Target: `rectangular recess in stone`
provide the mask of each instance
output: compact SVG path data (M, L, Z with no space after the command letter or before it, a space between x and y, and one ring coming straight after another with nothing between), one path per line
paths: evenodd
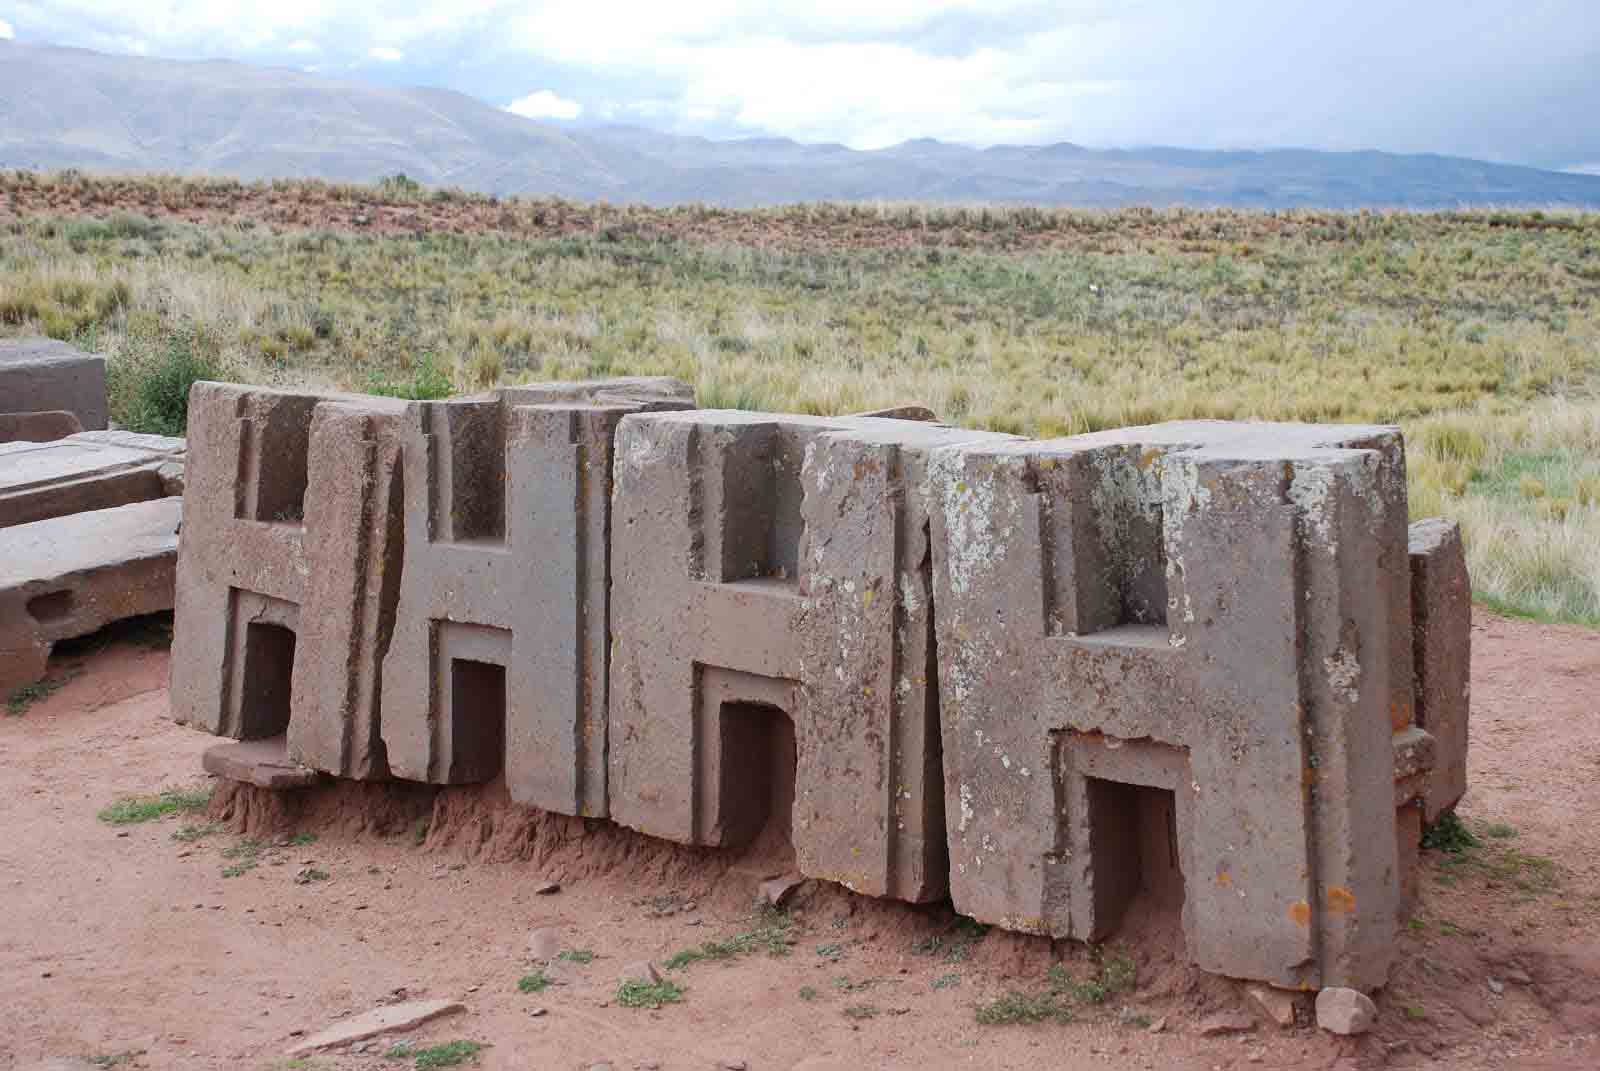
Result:
M383 671L383 744L395 776L434 783L468 783L504 774L512 801L564 814L606 815L609 562L613 437L618 421L631 412L691 406L689 388L671 379L629 378L576 384L534 384L458 401L409 403L403 422L403 555L393 637ZM504 717L498 752L449 717L451 664L438 646L451 629L486 629L503 638L501 652L486 660L504 667Z
M1112 925L1097 873L1116 836L1096 840L1090 790L1074 779L1057 786L1061 733L1125 742L1120 755L1161 747L1187 755L1187 775L1164 786L1147 773L1102 779L1173 791L1185 901L1183 916L1189 956L1207 971L1290 986L1381 986L1387 975L1397 896L1393 803L1369 787L1395 778L1390 723L1411 711L1404 451L1396 428L1180 422L1035 443L959 446L933 452L934 570L952 893L958 911L1011 928L1083 939L1103 938ZM1109 857L1109 889L1128 885L1126 853Z
M755 834L740 808L754 805L746 772L770 768L786 737L777 712L792 726L795 750L793 803L786 831L800 872L870 894L920 902L941 897L947 884L932 606L925 460L933 446L968 441L1009 441L1009 437L953 429L927 422L863 417L810 417L725 410L627 416L618 430L612 552L611 808L617 822L688 844L735 846ZM787 798L780 782L765 805L767 818ZM743 738L740 720L769 720Z

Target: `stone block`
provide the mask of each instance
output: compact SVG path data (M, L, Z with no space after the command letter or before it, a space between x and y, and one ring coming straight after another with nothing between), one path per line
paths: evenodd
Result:
M1189 957L1206 971L1293 988L1382 985L1389 967L1397 903L1395 806L1387 787L1395 780L1394 732L1412 727L1410 597L1403 446L1397 428L1182 422L1041 442L966 445L934 451L932 463L934 576L952 895L959 912L1014 929L1094 941L1115 932L1135 901L1180 901Z
M634 378L505 388L486 398L412 405L401 436L405 463L404 552L393 641L384 670L383 738L392 772L400 778L443 784L485 781L503 773L513 802L589 817L606 815L609 560L613 439L618 422L629 413L690 407L693 395L686 385L670 379Z
M0 444L0 528L162 497L166 494L161 473L162 466L182 457L186 446L183 439L123 432L81 432L50 442L17 441Z
M351 778L377 778L387 774L378 727L380 667L392 627L400 552L399 422L409 403L391 399L289 392L214 383L196 383L189 398L190 454L184 475L185 524L179 559L171 695L175 719L220 735L250 741L285 736L288 758L313 769Z
M171 609L182 502L175 498L161 498L0 528L0 696L44 677L49 653L57 641L90 633L119 619Z
M65 410L30 412L0 412L0 444L19 441L40 443L51 442L82 431L83 427L77 415Z
M1424 819L1429 825L1455 806L1466 790L1466 768L1470 698L1471 587L1458 525L1437 518L1415 522L1409 530L1416 714L1416 723L1436 739L1437 758L1423 802Z
M922 902L944 896L947 881L928 532L927 457L940 444L1008 442L1010 437L960 431L925 422L869 418L824 418L725 411L629 415L618 428L612 547L612 657L610 703L611 815L616 821L650 834L688 844L793 852L799 872L875 896Z
M223 742L209 748L202 754L202 766L205 772L217 777L275 791L306 787L316 784L323 775L288 758L286 738L280 737Z
M0 412L9 413L64 410L75 414L84 428L93 430L107 427L107 402L104 358L86 353L66 343L45 338L0 340Z

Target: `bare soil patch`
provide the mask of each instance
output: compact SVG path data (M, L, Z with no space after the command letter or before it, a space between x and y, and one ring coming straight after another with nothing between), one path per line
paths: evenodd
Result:
M1078 1000L1071 1024L980 1026L974 1008L1009 993L1042 994L1052 963L1084 981L1098 970L1089 948L964 927L946 905L917 908L871 901L810 882L798 891L786 926L750 915L754 886L781 862L679 848L597 822L512 810L498 785L440 791L404 786L329 785L289 799L224 787L203 812L116 826L95 817L115 800L204 784L198 756L213 740L167 721L166 653L120 642L55 666L67 683L20 714L0 719L0 852L6 911L0 930L0 1068L31 1068L47 1058L86 1057L129 1068L411 1068L416 1061L385 1058L395 1037L290 1064L283 1052L304 1036L386 1002L417 997L463 1000L467 1012L431 1022L406 1036L418 1049L459 1039L482 1043L480 1068L707 1068L742 1061L750 1068L905 1068L1590 1067L1600 1063L1600 633L1479 615L1475 630L1472 786L1461 812L1484 843L1462 855L1430 851L1417 920L1398 937L1401 953L1376 1034L1355 1041L1262 1023L1245 1035L1201 1037L1206 1017L1246 1007L1233 985L1188 969L1156 918L1123 950L1138 965L1138 987L1099 1004ZM616 985L624 967L710 943L726 951L662 973L683 987L682 1000L654 1010L619 1005ZM528 960L527 936L543 926L559 929L564 957L542 968Z

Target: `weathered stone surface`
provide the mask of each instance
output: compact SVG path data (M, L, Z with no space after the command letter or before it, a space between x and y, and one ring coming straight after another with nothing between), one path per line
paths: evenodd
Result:
M1189 422L1128 429L1049 442L957 447L934 453L934 556L952 894L960 912L1014 929L1093 940L1110 934L1135 894L1181 898L1188 953L1204 970L1295 988L1337 983L1381 986L1388 972L1397 898L1394 809L1387 787L1394 778L1393 730L1411 725L1410 635L1404 456L1396 428Z
M440 1017L465 1011L465 1004L447 1000L419 1000L384 1006L350 1018L299 1042L286 1050L286 1056L295 1056L350 1044L384 1034L412 1029Z
M391 631L399 555L398 423L407 403L390 399L286 392L200 382L190 391L190 450L185 473L185 523L179 563L171 698L176 719L237 740L287 736L288 757L313 769L357 779L387 775L377 725L379 670Z
M559 930L553 927L545 927L533 930L527 941L527 950L530 958L537 961L547 961L555 958L561 950L561 935Z
M177 498L161 498L0 529L0 696L44 676L49 653L56 641L87 634L117 620L172 608L182 502Z
M1471 587L1458 525L1440 519L1429 519L1412 524L1409 531L1416 709L1416 723L1437 741L1437 757L1424 798L1424 821L1431 823L1453 808L1465 792L1470 692Z
M384 670L383 738L391 770L404 779L448 784L490 780L503 770L512 801L562 813L601 817L607 813L607 731L609 559L613 435L618 422L628 413L692 406L689 388L674 380L638 378L507 388L484 398L410 406L401 438L405 464L404 553L394 636Z
M618 430L612 557L611 814L624 825L685 844L743 846L761 837L792 841L799 872L873 895L920 902L944 896L947 870L939 783L938 693L933 673L925 466L929 450L939 445L1008 439L921 422L864 418L822 418L722 411L627 416Z
M0 443L17 441L34 442L52 442L84 430L77 414L64 410L29 412L0 412Z
M184 439L119 432L81 432L50 442L0 442L0 528L166 496L160 468L184 454Z
M274 791L305 787L316 784L322 775L308 767L295 762L288 757L286 739L281 736L272 738L224 742L210 747L202 754L202 767L206 772L223 779L249 784Z
M1197 1028L1197 1032L1203 1036L1212 1037L1254 1031L1256 1023L1252 1016L1241 1011L1215 1013L1202 1020Z
M107 423L107 408L104 358L86 353L66 343L45 338L0 340L0 412L10 413L53 410L64 410L75 414L85 429L103 429Z
M1357 1035L1370 1031L1377 1021L1377 1010L1373 1001L1360 991L1345 987L1329 987L1321 990L1317 997L1315 1007L1317 1023L1321 1028L1340 1035Z

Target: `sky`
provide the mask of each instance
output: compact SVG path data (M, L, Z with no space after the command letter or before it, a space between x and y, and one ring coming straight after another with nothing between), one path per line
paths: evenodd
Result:
M1172 145L1199 148L1301 147L1443 153L1600 173L1600 0L1054 0L570 0L542 3L467 0L421 5L379 0L275 0L242 4L180 0L0 0L0 37L178 59L223 58L307 69L332 78L453 88L533 119L567 122L625 122L709 137L779 136L872 149L923 136L968 144L1075 142L1093 147Z

